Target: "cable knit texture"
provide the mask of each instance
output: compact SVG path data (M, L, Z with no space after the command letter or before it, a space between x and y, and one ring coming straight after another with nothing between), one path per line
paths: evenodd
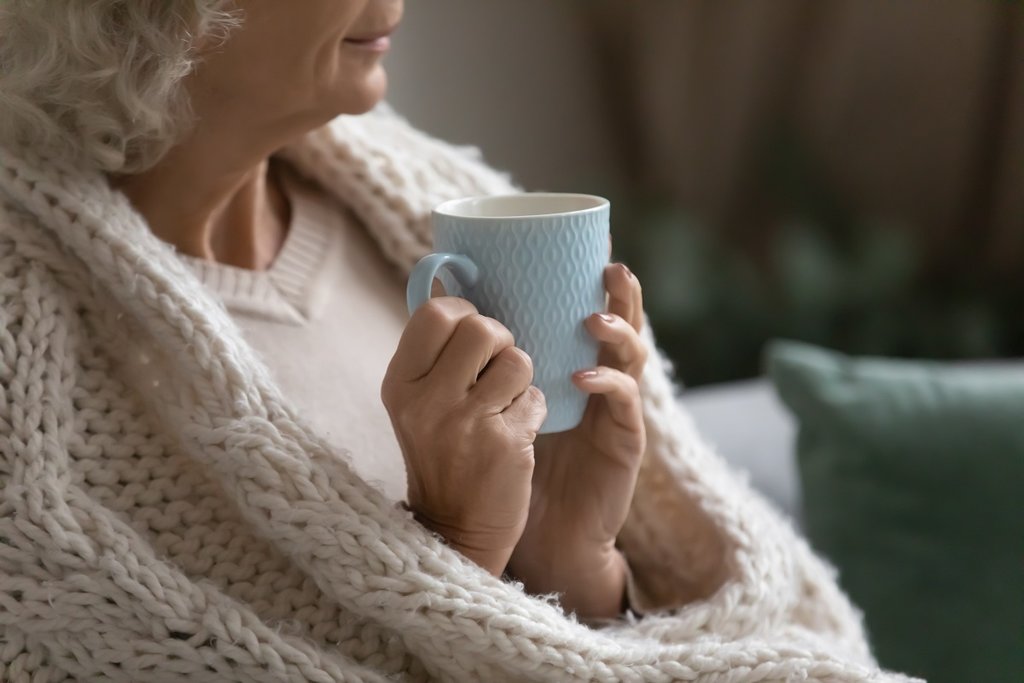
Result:
M647 329L644 338L652 354L641 384L649 444L631 514L619 540L638 582L659 606L653 613L592 629L562 612L553 596L529 597L520 585L494 579L451 549L354 474L345 456L312 431L284 398L225 310L103 175L78 172L23 148L0 148L0 680L19 683L69 681L564 681L909 681L877 670L866 645L859 615L838 589L831 569L815 557L791 527L702 443L677 401L671 366ZM449 146L414 130L384 107L369 116L339 118L283 149L281 155L352 208L390 261L405 273L430 247L429 209L444 198L510 191L509 179L485 167L474 150ZM715 576L710 595L694 593L695 580Z

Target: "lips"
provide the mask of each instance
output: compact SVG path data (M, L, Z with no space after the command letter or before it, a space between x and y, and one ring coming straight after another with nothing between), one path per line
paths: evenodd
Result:
M393 32L397 29L397 24L393 26L379 30L360 34L355 36L345 37L344 42L351 43L357 45L370 45L381 41L388 40Z
M387 51L390 47L390 37L386 36L382 36L374 39L346 39L343 41L345 44L355 48L379 52Z

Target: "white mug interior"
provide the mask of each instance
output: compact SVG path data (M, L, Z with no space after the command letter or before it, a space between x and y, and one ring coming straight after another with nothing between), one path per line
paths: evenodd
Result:
M609 204L607 199L593 195L566 193L519 193L515 194L464 198L448 201L441 204L433 210L437 214L457 218L492 219L525 218L576 214L599 210Z

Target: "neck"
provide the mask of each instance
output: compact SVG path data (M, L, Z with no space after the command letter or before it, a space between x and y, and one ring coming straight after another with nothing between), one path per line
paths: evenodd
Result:
M234 153L224 144L214 140L204 140L201 133L173 149L154 167L138 174L113 178L112 185L123 192L147 221L152 232L159 238L175 246L180 252L199 258L254 270L267 269L279 251L286 235L290 211L287 201L276 179L275 166L281 162L270 159L269 152L254 154Z

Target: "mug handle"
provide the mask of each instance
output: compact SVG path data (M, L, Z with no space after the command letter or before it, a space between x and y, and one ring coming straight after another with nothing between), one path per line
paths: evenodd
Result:
M407 305L410 316L431 297L432 284L438 270L442 267L448 266L459 283L465 288L470 288L476 285L479 278L479 268L469 257L459 254L440 252L426 255L418 261L410 275L407 286Z

